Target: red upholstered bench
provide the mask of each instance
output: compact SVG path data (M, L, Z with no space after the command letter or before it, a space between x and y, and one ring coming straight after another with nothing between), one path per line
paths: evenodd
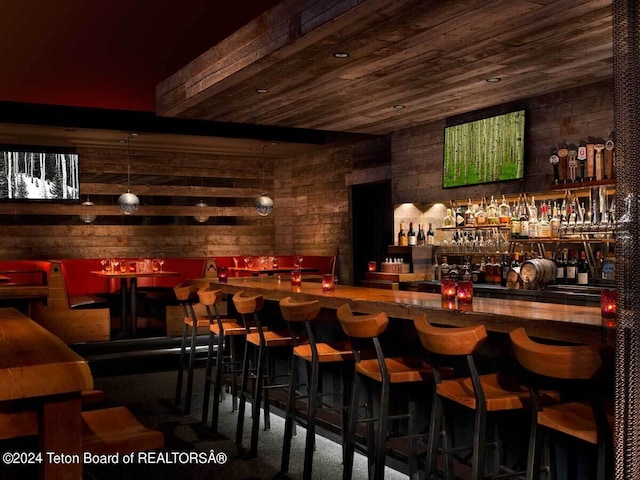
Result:
M0 276L5 277L3 283L19 285L47 285L48 281L48 277L51 265L49 261L39 260L9 260L5 261L0 261Z

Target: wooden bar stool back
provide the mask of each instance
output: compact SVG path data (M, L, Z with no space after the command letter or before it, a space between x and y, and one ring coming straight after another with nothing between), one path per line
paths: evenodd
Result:
M236 444L243 457L252 458L257 456L259 433L260 411L263 394L264 398L265 430L270 428L268 390L275 388L286 388L289 384L278 384L273 381L274 373L267 368L272 359L266 354L272 349L284 347L290 350L292 346L292 339L288 332L270 330L262 321L260 314L264 305L264 298L260 295L248 296L243 292L237 292L233 297L233 302L237 312L241 315L245 326L246 336L246 343L242 366L242 378L239 399L238 416L236 430ZM248 384L250 375L255 382L252 396L252 422L250 448L248 452L243 451L242 443L244 430L244 417L246 400L249 395ZM257 349L257 361L255 367L250 369L252 351ZM255 331L251 331L251 325L255 325Z
M391 387L412 386L422 387L425 381L432 382L432 367L421 359L410 355L386 357L379 338L384 333L390 321L384 312L366 315L354 315L349 305L345 304L337 309L337 315L343 330L349 338L352 345L355 362L355 374L353 380L347 437L344 462L343 480L350 479L352 475L357 423L367 423L367 448L370 478L380 480L384 478L385 461L387 449L387 440L391 438L393 432L389 428L389 422L393 420L408 420L409 430L408 435L401 435L396 438L405 438L410 442L409 467L411 478L418 479L417 456L417 441L422 435L418 434L415 428L418 422L416 416L416 402L408 388L405 396L398 395L397 398L409 398L408 411L398 414L392 414L390 407L390 397ZM359 418L360 387L364 380L367 387L367 417ZM372 389L373 385L379 388L378 410L377 416L373 414ZM373 431L376 423L378 431Z
M345 402L347 389L344 380L342 391L334 392L322 392L321 388L320 365L341 363L346 361L353 362L352 348L348 342L344 341L318 342L312 324L320 312L320 304L318 300L297 302L290 297L280 300L279 306L283 317L290 325L293 344L293 358L290 372L289 395L287 406L281 472L288 473L292 435L296 412L295 401L306 397L308 401L303 479L308 480L312 478L312 468L315 439L316 418L319 410L334 410L338 409L342 411L342 433L346 431L346 413L348 408ZM299 372L299 359L307 363L307 391L305 396L296 394L300 385L298 380ZM322 400L323 396L340 396L340 406L325 405Z
M486 479L485 470L488 422L488 414L494 415L522 409L529 406L529 391L512 378L498 373L480 375L473 357L488 337L484 325L465 327L434 327L423 315L413 320L421 343L427 351L434 370L435 385L432 403L430 427L430 443L427 460L427 476L435 473L437 455L441 437L443 447L439 450L445 455L444 470L444 478L453 478L453 450L471 450L471 480ZM474 414L473 444L469 447L451 445L452 437L452 428L447 408L455 404L472 410ZM500 454L501 447L498 438L493 438L493 470L502 469ZM521 475L523 472L512 472L501 470L503 477ZM493 436L498 437L497 425L493 424Z
M202 421L206 424L208 420L208 412L211 386L213 383L213 398L211 428L213 432L217 432L218 427L219 405L222 397L223 375L228 374L230 378L229 383L231 391L233 408L235 408L237 393L237 384L236 377L241 371L241 362L236 355L236 346L234 339L240 337L244 340L246 336L246 329L244 324L235 319L222 317L217 306L223 301L224 295L221 290L214 290L209 286L198 290L197 293L200 304L204 306L209 320L209 344L205 372L205 382L202 415ZM216 354L214 360L214 344L217 338ZM215 364L215 372L212 378L212 372Z
M187 377L184 409L184 413L188 415L190 413L194 370L196 358L196 354L198 327L209 327L209 319L205 317L198 318L193 305L199 302L197 294L198 289L207 286L207 282L193 280L189 280L174 287L174 293L183 310L183 331L180 351L175 400L176 406L180 405L182 397L182 385L184 372L187 372Z
M534 406L527 467L527 480L540 479L540 471L550 472L551 478L555 478L550 452L545 452L547 465L539 468L539 442L537 430L540 426L545 438L544 443L548 451L548 430L556 431L595 446L597 451L596 468L596 478L602 480L613 477L612 460L612 439L613 413L611 403L603 400L602 372L603 368L603 347L598 345L567 346L542 344L531 339L523 328L519 328L509 333L517 361L528 371L534 374L531 380L531 392ZM565 390L578 397L577 392L584 392L582 400L543 406L537 401L540 385L544 385L546 379L559 380Z

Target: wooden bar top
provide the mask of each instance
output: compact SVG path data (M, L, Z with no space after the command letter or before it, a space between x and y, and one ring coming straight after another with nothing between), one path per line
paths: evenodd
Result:
M444 308L439 294L336 285L334 293L323 293L320 283L303 282L302 287L292 287L289 281L282 280L279 284L273 277L230 278L227 283L220 283L215 279L204 279L225 293L234 293L241 290L253 294L263 295L265 299L277 301L287 296L308 300L317 299L324 308L336 309L344 303L349 303L354 311L365 313L384 311L392 318L412 319L423 312L432 323L456 326L483 324L490 331L507 333L519 327L524 327L529 335L535 337L581 343L600 343L602 339L600 308L593 307L488 298L474 298L471 309L466 311Z
M0 308L0 386L0 401L15 400L76 392L93 388L93 379L87 362L57 337L20 312L12 308Z

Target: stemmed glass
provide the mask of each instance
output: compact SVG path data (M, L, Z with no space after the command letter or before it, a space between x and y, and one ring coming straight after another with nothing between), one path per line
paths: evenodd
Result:
M128 268L127 261L125 258L119 260L119 265L121 274L122 273L126 273Z
M105 259L102 259L100 262L103 271L109 271L110 269L110 265L109 260ZM107 268L107 265L109 265L109 268Z
M245 267L248 268L252 268L253 266L253 257L249 256L248 256L244 258Z
M163 253L159 255L158 259L158 263L160 267L160 272L163 272L163 266L165 262L165 256Z
M294 267L298 269L301 268L303 260L303 257L299 255L295 255L297 256L294 256Z
M120 260L119 260L115 258L111 260L111 264L113 271L117 273L117 271L119 268L120 264Z

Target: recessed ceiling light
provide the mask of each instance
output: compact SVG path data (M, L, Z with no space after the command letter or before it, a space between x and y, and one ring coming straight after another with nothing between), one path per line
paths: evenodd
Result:
M336 52L333 54L335 58L347 58L349 57L349 53L347 52Z
M257 90L256 88L256 93L262 94L260 93L267 93L268 91L268 89L262 88L258 88Z
M139 133L133 132L132 131L129 135L132 137L140 136L139 135Z
M393 109L399 110L407 108L406 107L406 105L400 104L395 104L397 105L393 105Z
M495 77L490 78L486 79L486 82L492 83L496 83L501 81L501 78Z
M278 142L272 141L271 140L270 145L274 146L272 145L278 145Z

